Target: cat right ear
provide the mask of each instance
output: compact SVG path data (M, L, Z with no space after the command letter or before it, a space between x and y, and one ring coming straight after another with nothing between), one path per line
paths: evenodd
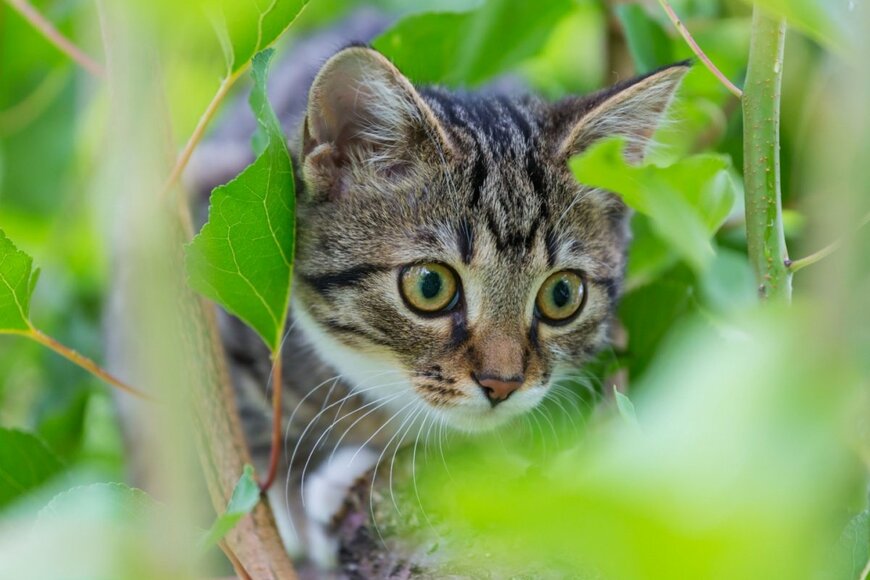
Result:
M434 153L449 153L452 147L438 120L413 86L383 55L367 47L353 46L339 52L328 60L316 77L310 90L307 113L304 123L302 148L304 177L314 196L334 200L344 197L352 190L356 181L375 178L399 179L417 163L423 162Z
M690 62L686 61L659 70L649 74L620 84L588 97L580 99L567 99L557 104L554 110L556 125L566 127L557 150L558 159L563 160L580 153L597 140L612 136L620 136L626 139L626 157L633 162L642 161L648 143L664 116L681 81L690 68Z

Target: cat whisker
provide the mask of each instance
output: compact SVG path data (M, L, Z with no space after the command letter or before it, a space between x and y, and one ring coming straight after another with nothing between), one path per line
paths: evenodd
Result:
M300 435L297 441L290 459L288 473L288 479L295 464L297 454L306 434L322 415L331 408L338 405L346 399L362 393L367 392L390 385L389 384L378 385L357 391L353 390L340 400L331 404L316 414L308 423ZM304 480L299 484L304 486Z
M438 446L441 459L449 478L453 481L453 477L451 473L445 456L444 449L444 441L442 438L444 433L444 429L446 422L445 416L441 416L439 425Z
M412 462L411 466L412 472L412 483L416 499L421 512L424 518L431 529L435 531L434 526L424 508L417 484L416 471L416 466L417 452L421 433L428 422L429 426L424 444L424 447L428 447L428 438L431 431L431 425L435 424L428 421L435 416L433 413L424 413L424 419L419 428L413 445L412 454Z
M406 418L397 431L384 447L376 462L372 471L369 493L369 508L371 521L382 545L388 552L390 551L377 524L373 501L374 489L379 464L390 444L396 436L401 430L408 418ZM412 405L420 403L416 400L413 400L397 411L378 428L372 435L357 451L350 460L351 464L359 452L382 430L394 419Z
M363 420L384 406L385 405L379 405L361 416L354 420L352 424L346 428L333 447L333 449L329 457L328 461L331 462L337 450L348 433L358 424ZM372 403L367 403L345 414L337 421L332 424L328 429L331 430L334 426L357 412L369 407ZM406 393L396 393L386 402L388 403L404 395ZM391 383L384 386L392 386L398 383Z
M401 516L401 511L396 501L393 488L395 462L398 451L401 447L404 440L419 415L423 412L422 403L418 402L416 407L409 412L409 417L405 419L396 434L390 439L382 452L382 454L388 450L389 446L395 438L401 431L407 422L407 426L396 444L390 462L388 481L388 488L392 502L397 513Z
M306 474L310 463L323 439L328 435L332 426L324 430L310 450L303 467L300 480L300 493L302 504L305 505L305 494ZM350 414L372 405L378 405L366 414L369 414L399 398L404 393L394 393L374 400L349 413ZM388 384L380 385L376 388L391 386L389 382ZM350 462L351 464L358 454L355 453ZM337 447L337 445L333 450L333 455ZM329 461L332 462L332 454Z

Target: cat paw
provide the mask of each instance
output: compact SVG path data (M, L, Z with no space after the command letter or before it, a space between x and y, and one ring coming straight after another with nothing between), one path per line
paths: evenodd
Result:
M305 483L305 510L309 523L308 536L310 557L320 568L330 568L335 566L337 558L338 542L335 531L345 512L348 492L361 477L375 464L377 456L372 450L365 448L345 448L340 450L308 477Z

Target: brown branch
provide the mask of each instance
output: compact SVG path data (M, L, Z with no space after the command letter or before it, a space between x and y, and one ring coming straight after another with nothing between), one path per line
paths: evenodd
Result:
M742 98L743 92L735 85L720 71L699 46L667 0L659 0L659 3L665 11L673 24L695 54L704 64L720 81L729 91L739 99Z
M45 37L48 41L94 76L101 79L105 77L105 71L103 67L86 54L58 31L56 27L25 0L5 0L9 5L19 13L22 17Z
M275 479L280 456L282 437L282 379L282 362L279 345L278 350L272 355L273 361L272 386L273 392L273 415L272 419L273 423L271 447L268 472L265 480L260 483L260 488L262 492L267 491Z

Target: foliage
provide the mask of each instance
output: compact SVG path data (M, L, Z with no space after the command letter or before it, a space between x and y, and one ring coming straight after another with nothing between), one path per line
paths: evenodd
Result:
M25 331L30 328L29 315L30 300L35 287L39 271L32 268L32 258L16 248L1 229L0 232L0 287L0 331Z
M548 561L568 575L582 570L607 577L857 577L870 559L866 488L870 449L866 436L868 399L867 236L857 235L838 253L796 278L796 308L762 309L746 252L742 164L744 160L740 106L705 67L694 66L643 167L626 164L619 140L602 141L570 163L580 183L615 191L635 210L626 289L618 310L622 340L570 384L584 398L591 383L599 411L579 410L580 434L558 431L566 452L557 457L516 445L524 460L459 445L447 478L427 453L416 454L421 502L460 538L508 562ZM0 577L120 577L134 568L140 577L202 577L197 555L215 545L254 507L260 495L250 468L243 472L223 515L200 515L198 502L169 487L159 503L118 481L136 465L120 434L121 418L96 380L14 334L38 328L98 360L103 358L102 314L111 301L107 270L114 250L105 235L114 216L113 194L127 185L104 166L104 136L116 123L107 86L86 76L5 4L0 4L0 356ZM229 110L226 94L251 64L254 78L250 102L258 125L257 158L242 174L213 193L208 223L186 251L190 284L253 327L274 353L281 344L291 284L295 213L292 167L278 120L266 96L269 45L289 53L304 32L346 16L355 3L327 0L246 3L204 0L192 3L132 2L128 9L154 46L143 47L142 68L166 96L166 119L127 119L127 128L143 123L164 125L169 146L132 140L129 146L146 159L174 156L194 132ZM858 2L673 0L673 6L700 45L728 78L742 87L750 46L750 10L757 6L790 22L783 101L781 169L786 210L809 227L786 230L793 255L805 255L838 236L869 210L862 153L869 151L865 113L868 91L866 64L855 61L868 37ZM694 56L655 3L487 0L475 3L383 0L375 3L398 18L374 43L415 81L474 87L508 76L550 96L571 94ZM44 1L33 3L59 30L101 61L99 4ZM226 562L213 563L213 548L205 561L213 575L226 575ZM401 505L404 520L414 522L413 506ZM45 269L39 288L33 258Z
M254 472L253 467L248 465L237 483L225 512L216 519L202 540L202 548L206 549L215 545L238 523L241 518L249 513L260 500L260 489L253 476Z
M36 489L62 471L63 465L41 440L31 434L19 430L0 429L0 509L16 499Z
M251 104L260 125L267 136L267 145L257 159L236 178L213 192L208 221L187 249L187 268L191 286L246 322L257 331L273 352L280 346L288 311L295 230L295 199L293 170L283 133L278 120L266 98L266 71L272 52L266 51L256 56L253 61L254 89L251 94Z

